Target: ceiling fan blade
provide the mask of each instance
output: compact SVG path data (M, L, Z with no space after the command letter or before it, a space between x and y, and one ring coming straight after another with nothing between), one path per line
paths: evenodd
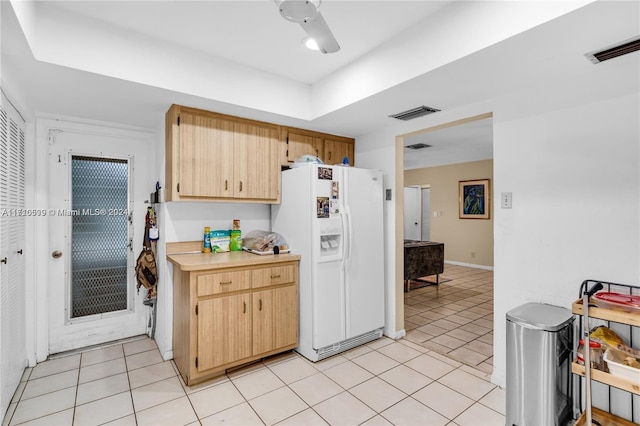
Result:
M310 37L315 40L322 53L333 53L339 51L340 47L323 17L319 11L313 19L303 21L300 24Z

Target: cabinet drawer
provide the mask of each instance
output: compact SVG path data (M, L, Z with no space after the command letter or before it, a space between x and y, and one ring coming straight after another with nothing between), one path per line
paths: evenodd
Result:
M250 288L251 276L250 271L237 271L233 272L210 274L204 274L197 277L197 296L199 297L248 289Z
M251 278L252 288L258 288L281 284L292 283L297 282L297 269L296 265L286 265L284 266L275 266L270 268L266 268L253 270Z

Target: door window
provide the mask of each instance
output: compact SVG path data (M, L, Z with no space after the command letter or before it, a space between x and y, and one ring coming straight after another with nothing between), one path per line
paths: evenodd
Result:
M72 156L71 175L72 212L71 217L71 318L73 318L128 309L128 277L127 268L129 235L127 208L129 204L129 165L127 160L78 156Z

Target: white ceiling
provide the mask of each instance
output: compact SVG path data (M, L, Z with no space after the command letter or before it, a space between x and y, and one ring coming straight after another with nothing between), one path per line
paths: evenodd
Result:
M296 81L309 84L316 82L369 52L408 28L428 18L452 1L323 1L320 10L342 48L337 54L324 54L310 51L301 44L306 34L300 25L286 21L281 17L274 1L196 1L48 1L42 5L46 8L61 8L69 13L102 21L116 28L124 28L150 37L196 50L204 54L252 67Z
M106 121L156 130L170 104L176 103L304 128L355 137L384 128L403 134L434 125L429 115L404 124L387 116L421 105L435 107L445 112L539 84L566 84L573 76L625 66L628 62L617 60L594 66L583 57L585 53L640 34L639 1L574 1L552 2L524 1L359 1L324 0L320 9L342 48L338 53L325 55L305 49L300 42L306 34L300 26L282 19L273 1L84 1L2 2L2 88L17 105L31 114L47 114ZM419 152L406 152L405 166L409 168L493 158L491 118L440 131L411 136L404 145L421 141L434 146Z

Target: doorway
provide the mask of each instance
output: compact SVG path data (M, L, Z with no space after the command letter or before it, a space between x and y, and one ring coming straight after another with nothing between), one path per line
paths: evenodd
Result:
M404 212L403 216L404 220L404 240L420 240L422 233L422 203L421 190L419 186L411 186L409 187L404 187Z
M430 217L431 213L430 202L430 189L428 185L423 185L419 186L412 186L404 187L404 205L403 209L404 227L404 240L414 240L429 241L431 233L431 222Z
M421 199L428 198L428 207L421 206L420 227L430 229L422 239L445 243L445 269L439 285L417 289L404 294L404 327L408 340L486 372L492 372L493 330L493 221L476 221L464 220L459 217L459 200L458 187L460 181L493 177L491 113L478 116L430 128L400 137L398 151L402 160L396 163L402 168L402 188L429 186L429 192L420 194ZM483 243L479 246L475 246L475 234ZM401 246L403 237L397 237L397 246ZM426 147L417 151L416 147ZM482 257L489 252L490 257Z
M134 263L142 242L143 222L146 211L145 200L150 191L148 141L142 140L135 134L116 132L106 128L67 128L56 121L55 128L49 128L48 187L49 248L47 293L48 297L48 353L53 354L146 333L149 308L143 305L144 292L137 294L134 273Z

